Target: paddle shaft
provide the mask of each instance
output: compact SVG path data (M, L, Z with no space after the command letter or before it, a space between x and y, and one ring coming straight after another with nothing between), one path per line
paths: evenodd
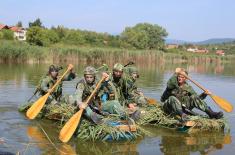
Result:
M232 104L230 103L226 100L218 96L210 94L209 96L211 97L213 101L217 104L224 110L227 112L232 112L233 108ZM184 73L178 73L184 76L197 86L205 92L207 92L207 90L200 85L200 84L193 80Z
M98 83L96 87L86 101L85 104L89 104L89 103L94 96L97 91L100 87L101 83L104 81L106 77L102 77L102 78Z
M64 77L73 67L73 65L71 64L69 64L68 69L67 69L65 73L64 71L64 74L60 77L49 91L48 93L54 92L53 91L57 85L61 82Z
M180 74L184 76L193 83L205 92L207 92L207 89L206 89L198 83L190 78L190 77L185 74Z

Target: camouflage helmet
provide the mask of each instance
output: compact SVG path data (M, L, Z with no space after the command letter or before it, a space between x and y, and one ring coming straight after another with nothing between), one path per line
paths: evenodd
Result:
M118 71L123 71L124 67L122 64L118 63L116 63L113 68L113 70Z
M84 71L84 75L95 75L96 73L96 69L94 67L90 66L89 66L85 68Z
M133 66L128 68L129 75L131 75L135 73L137 74L137 78L139 78L139 76L138 71L136 67Z
M58 68L54 65L50 65L49 68L48 72L50 73L53 72L58 72Z

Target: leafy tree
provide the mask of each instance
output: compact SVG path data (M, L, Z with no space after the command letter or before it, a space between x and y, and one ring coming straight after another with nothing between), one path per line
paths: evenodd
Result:
M27 35L26 39L27 37L27 42L33 45L36 45L41 46L45 45L45 37L44 37L45 35L43 33L43 29L37 26L34 26L30 27L27 31Z
M77 30L78 31L74 30L69 30L71 31L68 31L64 39L63 40L64 42L69 44L80 45L85 43L84 37L83 37L81 32Z
M122 43L131 45L133 47L137 49L162 49L164 46L164 39L168 34L165 29L160 26L147 23L142 23L138 24L133 27L127 27L121 34L120 38L122 42Z
M8 29L2 29L0 32L1 32L0 37L1 38L7 40L14 40L14 35L13 31L12 31Z
M68 30L62 26L59 26L55 27L57 28L53 27L51 29L56 32L60 40L64 38L65 37Z
M45 40L46 40L51 44L53 44L59 42L59 40L60 40L58 35L54 30L50 30L47 29L43 30L43 32L45 36Z
M29 27L38 26L39 27L43 27L42 24L41 20L39 19L41 18L37 18L34 22L29 22Z

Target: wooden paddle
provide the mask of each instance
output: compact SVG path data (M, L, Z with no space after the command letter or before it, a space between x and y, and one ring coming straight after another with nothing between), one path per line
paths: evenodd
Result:
M41 97L27 110L26 115L29 119L34 119L39 113L43 107L47 100L50 94L54 91L55 87L59 84L64 77L73 67L73 65L71 64L69 64L68 68L65 73L61 76L53 86L45 95Z
M210 95L209 95L215 103L219 105L221 108L227 112L232 112L233 108L233 106L226 100L218 96L212 94ZM205 92L208 91L200 85L200 84L193 80L183 72L180 72L178 73L184 76L193 83Z
M148 104L152 105L157 104L157 101L153 98L147 98L146 96L146 100L148 101Z
M80 121L82 114L84 110L85 109L81 109L73 115L64 126L61 130L59 135L59 139L63 142L68 142L72 136L76 129ZM104 75L101 80L99 82L96 87L93 91L92 93L86 101L85 104L89 104L89 103L94 96L97 91L100 87L102 82L104 81L106 77Z

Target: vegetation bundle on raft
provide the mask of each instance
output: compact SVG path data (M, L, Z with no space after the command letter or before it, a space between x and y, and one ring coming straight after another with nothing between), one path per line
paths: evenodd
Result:
M167 127L176 129L185 125L181 123L176 119L165 114L160 106L152 105L148 105L150 106L141 109L142 112L141 117L136 123L134 122L129 123L121 121L118 117L114 115L106 116L103 120L104 123L97 125L86 119L82 119L77 131L75 133L76 137L82 140L93 140L91 141L100 140L110 141L117 140L130 140L150 134L142 127L145 125L149 125ZM58 104L50 104L44 107L40 114L38 118L42 117L47 119L54 120L60 123L59 126L60 128L63 127L64 123L68 121L76 111L76 107L70 104L64 103ZM205 117L197 116L190 116L190 120L194 122L187 131L189 134L193 129L197 129L200 131L220 131L229 129L228 125L225 119L210 119ZM124 124L134 124L136 126L136 130L134 132L125 130L121 130L120 128L117 128L117 125ZM30 106L23 106L19 108L21 112L26 111Z
M192 131L192 129L199 129L200 131L204 130L205 131L227 131L229 130L229 126L226 120L224 119L210 119L206 116L189 116L189 121L183 124L181 123L176 119L164 113L161 106L156 105L152 105L142 109L145 112L137 122L137 124L142 125L150 124L152 125L168 127L172 128L176 128L181 127L184 125L191 127L189 131Z
M121 120L116 116L114 115L109 115L111 116L107 116L103 119L103 123L98 125L93 123L85 118L81 120L81 122L75 134L76 137L82 140L90 140L94 141L97 140L110 141L131 140L135 139L144 135L145 135L145 130L140 127L130 120L129 121ZM44 118L52 120L56 120L59 124L59 128L62 128L64 124L65 123L69 120L76 111L76 107L70 104L65 103L62 103L58 104L52 104L46 105L37 117L38 118ZM19 108L19 111L24 112L26 112L28 108L29 108L31 104L28 104L23 106Z

